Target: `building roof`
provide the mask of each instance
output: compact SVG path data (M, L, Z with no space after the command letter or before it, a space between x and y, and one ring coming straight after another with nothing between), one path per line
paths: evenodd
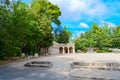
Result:
M54 41L53 42L53 46L57 46L61 47L64 46L69 47L67 46L74 47L76 45L74 43L70 43L62 44L64 43L61 44Z

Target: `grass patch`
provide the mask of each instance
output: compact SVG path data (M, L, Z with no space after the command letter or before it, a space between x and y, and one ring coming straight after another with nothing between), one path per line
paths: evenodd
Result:
M95 48L97 49L93 49L98 53L103 53L107 52L111 52L113 51L106 48L100 49Z
M86 47L81 47L83 48L79 48L81 49L76 51L79 53L83 53L81 52L85 53L89 51L88 50Z
M0 65L2 65L10 63L12 61L0 61Z

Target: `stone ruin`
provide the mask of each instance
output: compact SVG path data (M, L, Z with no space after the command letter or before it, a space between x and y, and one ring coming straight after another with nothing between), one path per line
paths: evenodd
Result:
M103 70L107 70L120 71L120 63L103 63L99 62L89 63L85 62L87 63L83 62L74 62L71 64L71 68L85 68L94 69Z
M28 67L44 67L49 68L54 65L51 63L53 62L45 61L32 61L27 63L23 66Z
M70 74L69 74L71 78L71 80L120 80L120 63L114 62L72 62L71 67Z

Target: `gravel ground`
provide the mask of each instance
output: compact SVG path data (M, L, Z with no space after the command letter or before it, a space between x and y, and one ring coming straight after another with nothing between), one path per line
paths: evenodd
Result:
M72 62L76 61L91 62L101 62L120 63L120 54L108 53L86 53L88 54L82 53L84 54L79 53L77 54L68 54L52 56L41 58L31 59L26 61L18 62L11 63L6 65L0 66L0 80L120 80L120 71L109 71L91 70L91 71L86 69L81 71L82 70L72 70L70 66ZM24 67L24 64L31 61L49 61L53 63L53 66L50 68L31 67ZM107 75L107 79L106 77Z

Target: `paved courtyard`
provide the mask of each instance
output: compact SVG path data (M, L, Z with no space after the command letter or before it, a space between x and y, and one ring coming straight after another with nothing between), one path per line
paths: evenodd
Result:
M0 80L120 80L120 71L108 71L100 70L78 69L71 69L71 67L70 66L72 62L77 61L79 62L80 61L91 63L92 62L103 62L120 63L120 54L108 53L97 53L91 54L93 53L86 53L88 54L82 53L84 54L66 54L62 55L50 56L42 58L31 59L26 61L21 62L17 62L11 63L7 65L0 66ZM31 61L49 61L53 63L53 66L50 68L30 67L24 67L24 65L26 62L30 62ZM119 66L118 68L120 68Z

